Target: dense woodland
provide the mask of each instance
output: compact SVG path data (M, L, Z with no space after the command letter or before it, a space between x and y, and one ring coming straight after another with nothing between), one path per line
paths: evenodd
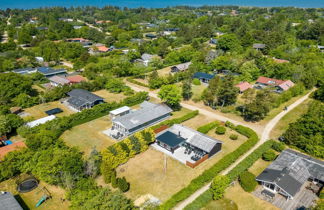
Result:
M0 166L0 182L21 173L31 173L41 180L65 188L72 209L134 209L132 202L121 193L128 190L129 185L124 178L116 177L114 169L135 155L147 149L147 145L152 141L152 131L146 131L129 138L124 144L118 144L110 147L102 154L94 150L88 159L84 160L82 153L75 148L69 148L59 137L66 130L78 124L105 114L112 109L124 105L135 105L146 99L148 94L142 93L136 94L124 83L124 79L147 79L148 83L140 85L159 90L158 96L173 109L179 108L179 101L192 99L192 86L200 82L192 80L193 73L202 72L213 74L227 69L232 73L223 77L215 77L197 100L215 109L238 114L248 121L259 121L265 118L270 111L293 97L301 95L314 88L319 88L313 95L316 101L311 105L307 114L290 126L283 136L285 143L317 157L323 158L323 107L324 53L317 47L324 44L324 9L272 8L244 8L233 6L229 7L179 7L158 9L105 7L101 8L91 7L63 8L58 7L27 10L0 10L0 37L3 41L0 46L0 135L12 135L18 129L19 134L25 137L28 148L8 155ZM122 102L95 106L94 110L87 110L32 129L21 126L25 123L21 118L9 112L10 107L19 106L24 108L61 99L73 88L80 88L92 91L104 89L114 93L123 93L129 97ZM69 86L63 86L44 91L37 91L34 87L48 82L47 78L38 73L26 75L20 75L9 72L15 69L42 66L34 57L43 57L46 64L55 68L60 68L63 60L73 64L69 72L80 71L89 81ZM269 90L262 91L251 89L242 94L240 104L238 100L238 89L233 86L241 81L253 82L260 76L292 81L297 85L280 95ZM83 38L95 43L100 43L114 50L96 55L91 55L88 50L78 43L66 42L70 38ZM192 61L188 71L161 76L157 73L160 68ZM121 190L110 191L106 188L98 187L94 180L100 174L105 175L106 183L111 183ZM135 61L145 53L156 55L147 67ZM256 43L264 43L266 48L257 50L251 47ZM276 63L273 58L283 59L290 62ZM156 38L146 38L146 33L155 34ZM216 45L210 43L211 38L217 40ZM102 157L106 164L100 168ZM165 30L172 34L165 35ZM116 165L109 165L113 161Z

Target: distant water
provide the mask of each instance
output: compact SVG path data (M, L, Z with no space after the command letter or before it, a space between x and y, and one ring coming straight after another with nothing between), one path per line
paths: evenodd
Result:
M42 7L61 6L65 7L78 6L96 6L101 7L106 5L110 5L122 7L136 8L137 7L156 8L160 8L170 6L174 6L183 5L192 6L215 5L228 5L249 6L268 7L289 6L307 8L324 8L324 0L0 0L0 9L13 8L17 8L26 9Z

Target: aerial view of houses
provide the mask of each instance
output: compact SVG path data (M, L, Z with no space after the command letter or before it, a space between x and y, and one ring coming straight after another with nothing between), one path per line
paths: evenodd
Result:
M234 0L230 2L180 0L170 1L117 1L110 3L106 1L24 1L1 2L0 9L0 210L29 209L133 210L137 209L232 210L320 210L324 209L324 87L323 83L324 67L324 5L322 1L240 1Z

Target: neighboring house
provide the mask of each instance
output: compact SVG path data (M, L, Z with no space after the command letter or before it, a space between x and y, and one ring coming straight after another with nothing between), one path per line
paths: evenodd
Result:
M218 44L218 40L214 38L211 38L209 42L210 44L214 44L214 45Z
M84 76L78 75L75 75L71 76L67 76L66 79L70 81L69 82L72 84L75 84L83 82L86 82L87 81L86 78L82 77Z
M100 53L105 53L111 51L111 49L103 45L101 46L95 46L94 48L90 48L89 51L90 54L94 55Z
M148 38L153 39L157 38L157 35L149 33L150 34L145 34L145 37Z
M148 66L151 61L152 63L152 61L154 57L158 57L157 55L153 55L145 53L141 56L141 59L136 59L136 62L142 63L144 66Z
M250 83L246 82L241 82L238 84L234 86L238 88L239 88L239 92L242 93L247 90L253 87Z
M74 89L66 94L70 95L69 96L69 97L66 101L67 104L78 111L82 111L84 109L88 109L98 104L104 103L104 99L86 90L80 89Z
M266 45L264 44L259 43L255 43L254 45L253 43L253 48L259 50L265 49Z
M156 141L158 145L171 152L174 153L174 151L185 144L188 144L185 146L191 146L192 150L196 149L202 152L202 157L206 155L209 157L211 157L221 150L222 144L223 142L212 138L204 134L192 129L185 126L178 124L176 124L171 127L161 132L156 135Z
M208 84L210 80L214 78L216 76L214 75L201 72L196 72L193 77L193 78L197 78L198 79L202 82Z
M57 87L58 86L69 85L70 83L71 82L67 79L63 77L57 76L52 76L54 77L50 77L49 79L51 86Z
M44 58L42 57L35 57L35 59L37 62L42 64L43 62L44 64Z
M0 193L0 210L23 210L22 206L19 203L15 198L10 192L6 192L2 191Z
M21 75L36 73L37 71L37 69L35 68L22 68L20 69L16 69L11 71L18 74L23 74Z
M317 48L321 51L319 52L324 52L324 46L317 45Z
M156 104L149 102L145 101L140 105L140 109L137 110L116 118L112 120L113 125L111 130L112 132L112 136L116 139L120 139L153 125L166 119L171 116L170 115L173 110L166 105L162 104Z
M41 118L37 120L26 123L26 126L32 128L42 124L44 124L49 121L53 120L57 117L54 115L49 115L51 116L46 116L48 117Z
M193 63L191 62L187 62L185 63L179 64L175 66L171 67L171 73L180 72L182 72L188 70L189 66Z
M89 40L82 38L69 38L71 39L66 39L67 42L73 42L78 43L89 42Z
M271 86L276 88L276 92L280 93L287 90L295 85L294 84L292 81L288 80L279 80L271 78L264 77L260 76L262 77L259 77L256 83L256 85L255 87L263 88L264 87Z
M304 185L307 181L311 181L323 184L324 180L324 162L298 152L294 151L290 149L286 149L278 156L276 160L271 163L256 179L266 190L272 193L278 193L283 195L288 199L294 199L294 196L306 185Z
M127 106L123 106L123 107L116 109L112 111L110 111L110 117L113 119L117 117L119 117L130 113L131 109L131 108Z
M37 73L38 72L42 74L46 77L49 77L59 75L64 75L68 72L67 71L66 69L55 69L48 67L38 67L37 69Z

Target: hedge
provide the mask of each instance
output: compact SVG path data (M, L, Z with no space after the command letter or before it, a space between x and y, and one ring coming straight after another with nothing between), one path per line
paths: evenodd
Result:
M240 174L252 166L257 160L261 158L262 154L269 149L272 145L274 141L270 140L260 146L252 153L242 161L227 174L227 175L231 180L232 181L236 179ZM209 202L213 200L212 195L212 194L209 189L201 195L194 201L184 208L186 210L193 210L200 209L207 205Z
M216 134L220 135L224 135L226 132L226 128L222 126L221 126L217 127L217 128L215 132Z
M227 168L233 163L242 155L252 148L259 140L257 134L250 128L239 125L233 128L235 130L239 133L249 138L248 140L241 145L234 151L230 153L225 156L210 168L202 173L202 174L191 181L190 184L175 194L168 200L164 204L160 206L160 209L170 209L176 206L180 202L187 198L196 191L208 183L212 181L212 180L218 173Z
M149 88L149 85L143 83L133 79L134 78L128 78L126 79L129 83L130 82L137 85Z
M254 191L254 190L258 184L256 180L256 176L250 172L248 171L243 171L239 176L239 181L241 186L246 192L250 192Z
M213 122L212 122L202 126L197 129L197 131L201 132L202 133L206 134L211 130L215 128L219 125L219 122L217 121Z
M193 111L181 117L169 120L164 121L156 125L151 127L154 131L155 130L159 128L164 125L171 126L175 124L179 124L193 118L199 114L199 111L197 110L195 111Z

